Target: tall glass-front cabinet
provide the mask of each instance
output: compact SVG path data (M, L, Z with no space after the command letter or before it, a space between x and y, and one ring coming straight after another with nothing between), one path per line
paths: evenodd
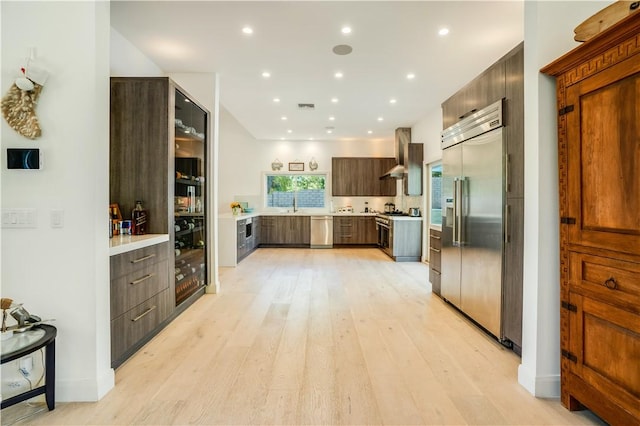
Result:
M110 202L118 203L122 212L130 212L138 199L148 211L148 234L169 234L169 263L168 280L171 294L169 312L173 312L178 307L186 307L196 298L204 293L204 286L208 283L207 224L207 161L209 112L184 90L167 77L113 77L111 81Z
M207 281L206 254L206 223L205 218L206 208L206 150L208 113L180 90L175 90L175 176L174 200L175 264L175 288L176 306L181 303L204 286Z

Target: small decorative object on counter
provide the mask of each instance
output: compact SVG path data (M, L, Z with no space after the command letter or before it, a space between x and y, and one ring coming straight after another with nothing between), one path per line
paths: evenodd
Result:
M121 228L120 233L123 235L131 235L132 231L132 221L130 220L125 220L121 222Z
M282 169L283 165L283 164L280 160L276 158L271 164L271 167L273 171L278 171Z
M364 203L365 207L364 208L364 212L367 213L369 212L368 202L365 201Z
M146 234L147 225L148 217L147 210L142 207L142 201L136 201L136 205L132 212L132 226L131 231L132 235L142 235Z
M232 202L230 205L233 215L238 215L240 212L241 214L241 206L239 202Z
M318 169L318 164L313 156L309 163L309 169L312 171L314 171Z

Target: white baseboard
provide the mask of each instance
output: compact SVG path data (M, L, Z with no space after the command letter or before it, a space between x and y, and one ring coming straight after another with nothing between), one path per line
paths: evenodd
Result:
M558 374L542 376L537 376L522 364L518 368L518 382L529 392L536 397L543 398L560 398L560 375Z
M115 386L115 375L114 370L110 368L105 372L94 380L89 379L77 380L56 380L56 393L55 398L56 402L91 402L98 401L108 393Z

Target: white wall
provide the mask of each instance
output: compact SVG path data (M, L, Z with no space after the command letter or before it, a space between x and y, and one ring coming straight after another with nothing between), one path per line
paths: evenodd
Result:
M555 81L539 73L539 69L578 45L573 39L573 29L585 19L612 2L592 1L536 2L526 1L525 6L525 187L523 332L522 363L518 370L519 382L532 394L542 397L558 397L560 392L559 299L559 248L558 209L557 153L557 130L555 92Z
M132 77L139 76L160 77L165 75L163 71L128 40L122 36L119 32L110 27L110 75L114 77Z
M424 143L424 162L428 164L442 159L442 151L440 141L440 136L442 129L442 109L438 107L429 113L419 122L412 127L412 143Z
M58 331L56 346L56 400L61 401L99 400L114 384L113 371L110 367L109 263L107 222L108 190L109 99L109 2L1 2L2 57L1 88L4 95L17 75L31 46L37 48L37 61L51 73L36 108L43 136L34 142L19 136L1 118L2 154L2 208L34 208L37 212L37 226L33 229L2 229L2 295L21 303L31 312L45 318L55 318ZM44 155L44 169L37 171L6 170L6 147L39 147ZM64 209L64 227L56 230L50 227L50 209Z

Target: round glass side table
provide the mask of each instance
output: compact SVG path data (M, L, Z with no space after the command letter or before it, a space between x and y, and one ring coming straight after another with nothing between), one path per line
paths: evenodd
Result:
M16 360L32 353L42 348L45 348L45 381L44 385L14 396L2 401L1 406L2 409L42 394L45 394L46 403L49 410L55 409L55 340L57 333L57 329L52 325L41 324L30 329L19 333L14 332L11 337L1 342L1 364Z

